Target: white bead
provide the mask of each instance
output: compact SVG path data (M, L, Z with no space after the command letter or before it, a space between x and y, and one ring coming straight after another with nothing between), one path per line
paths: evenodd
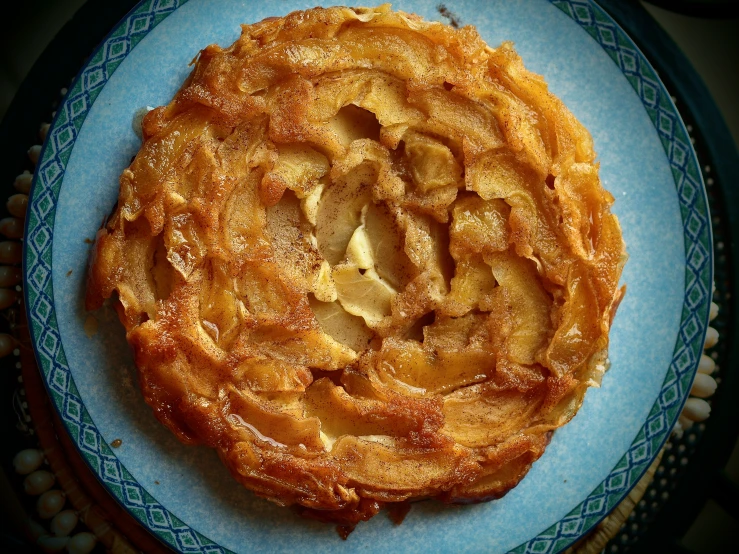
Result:
M715 319L718 315L719 312L719 308L717 304L713 302L711 302L710 308L709 319L711 320Z
M22 219L25 218L28 205L28 195L20 193L10 196L7 201L6 206L9 212L14 216Z
M38 546L46 553L53 553L62 551L68 544L69 540L69 537L55 537L47 535L39 538L37 542Z
M16 341L12 336L8 334L0 333L0 357L4 357L9 355L14 349L16 345ZM18 473L24 474L24 473L15 468ZM28 472L33 471L31 468Z
M0 287L10 287L16 285L22 281L22 272L21 268L17 267L9 266L0 266Z
M683 416L695 422L700 422L705 420L709 417L711 409L709 404L705 400L698 398L689 398L686 403L682 413Z
M25 170L23 173L17 176L14 183L14 187L20 192L27 194L29 193L32 184L33 174Z
M67 548L69 554L89 554L94 549L97 539L92 533L87 532L83 532L75 535L70 539Z
M16 291L9 289L4 289L0 288L0 310L6 309L16 303L18 299L18 295Z
M692 426L694 422L690 419L685 417L686 416L681 415L678 420L678 422L683 431L688 429Z
M33 145L28 151L28 156L31 162L35 164L37 164L40 156L41 150L41 145Z
M716 345L718 341L719 337L718 331L712 327L708 327L706 335L705 343L704 348L710 348Z
M0 244L0 264L19 264L22 259L22 244L17 241L2 241Z
M19 239L23 237L24 227L24 220L16 217L8 217L0 220L0 233L11 239Z
M54 475L48 471L44 470L38 470L28 475L24 481L24 489L27 494L34 495L39 495L50 489L53 485L55 481Z
M698 367L698 372L709 375L715 371L715 361L710 357L704 354L702 354L700 359Z
M64 505L65 501L65 496L62 491L56 489L47 491L40 496L37 502L36 508L39 515L42 519L49 519L58 513Z
M45 140L48 133L50 127L50 123L42 123L42 124L39 129L39 138L43 141Z
M78 522L78 517L74 510L64 510L55 515L50 524L50 529L54 535L60 537L69 535L76 526Z
M710 376L703 373L697 373L691 390L691 394L700 398L706 398L711 396L715 393L717 386L716 381Z
M14 467L16 472L22 475L26 475L34 471L42 464L44 457L42 451L35 449L25 449L16 455L13 461Z

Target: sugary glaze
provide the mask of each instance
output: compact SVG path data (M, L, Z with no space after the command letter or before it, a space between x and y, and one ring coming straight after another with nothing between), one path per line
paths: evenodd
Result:
M284 505L296 505L307 515L351 527L375 514L386 503L431 497L452 503L497 499L517 484L544 450L552 431L573 418L588 387L598 384L606 368L608 331L623 290L617 286L626 255L618 222L609 210L614 198L601 187L590 135L538 77L527 71L510 43L490 49L472 27L455 29L382 7L315 9L244 26L240 39L226 49L213 45L200 52L193 71L172 102L149 113L143 121L144 144L121 178L119 202L106 226L99 231L90 271L86 307L96 309L112 294L135 355L143 394L158 418L184 442L214 447L237 480L257 494Z

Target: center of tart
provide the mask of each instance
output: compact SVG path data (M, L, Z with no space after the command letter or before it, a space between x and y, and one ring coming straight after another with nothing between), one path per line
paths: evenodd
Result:
M286 190L276 204L267 209L267 226L278 257L285 271L307 276L311 308L324 332L357 353L364 352L374 336L402 336L421 329L411 329L417 319L439 307L449 290L449 282L453 273L453 261L448 251L447 207L454 199L463 183L460 166L447 146L417 133L408 133L408 138L388 147L377 140L363 137L349 141L346 136L369 134L378 125L372 113L355 107L356 120L344 115L338 139L348 144L346 154L332 164L322 153L310 148L280 150L275 168L264 177L263 190L269 189L279 182ZM433 206L422 206L428 190L436 190L447 197ZM404 204L415 196L415 211ZM415 299L407 287L412 282L417 290Z

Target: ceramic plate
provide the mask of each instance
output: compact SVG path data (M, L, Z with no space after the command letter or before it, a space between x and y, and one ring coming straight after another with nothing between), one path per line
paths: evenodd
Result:
M82 299L91 238L118 198L118 176L140 147L132 126L132 115L142 107L167 104L190 70L188 65L200 48L211 43L229 45L239 36L241 24L311 6L312 1L161 0L142 2L112 31L79 74L55 118L39 162L29 207L25 248L25 295L36 354L52 399L74 441L104 486L150 531L174 549L185 552L336 551L392 551L402 544L405 551L557 552L585 534L629 492L661 448L688 395L705 336L712 283L711 234L706 198L697 161L681 119L652 67L622 30L596 4L577 0L475 1L454 3L454 17L464 24L475 24L490 45L512 39L529 69L543 75L556 93L593 134L604 184L614 194L630 257L622 278L629 290L619 311L611 334L611 366L600 389L589 390L579 415L555 434L550 446L519 486L497 502L454 508L434 502L417 503L400 527L381 515L358 527L345 543L331 526L304 520L238 487L212 450L181 445L155 418L136 387L135 371L123 330L112 310L97 312L98 332L88 337ZM394 7L444 22L436 0L398 1ZM109 446L116 438L123 442L117 449Z

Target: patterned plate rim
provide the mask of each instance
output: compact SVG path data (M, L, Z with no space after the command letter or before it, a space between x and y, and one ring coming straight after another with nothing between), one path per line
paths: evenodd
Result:
M135 518L163 542L182 552L233 553L186 525L151 496L119 462L93 422L73 381L61 341L53 303L52 249L55 214L64 173L78 133L99 92L121 62L147 33L188 0L142 0L104 39L76 77L55 116L42 149L30 195L24 242L24 295L32 343L50 397L72 439L97 478ZM510 551L516 554L559 552L572 544L600 522L626 495L639 480L669 436L687 398L702 351L708 320L713 278L712 237L707 198L697 158L675 106L652 66L626 33L592 0L548 0L587 32L614 61L635 90L658 133L673 174L684 231L686 264L685 293L680 326L671 362L659 394L631 446L606 477L576 508L536 537Z

